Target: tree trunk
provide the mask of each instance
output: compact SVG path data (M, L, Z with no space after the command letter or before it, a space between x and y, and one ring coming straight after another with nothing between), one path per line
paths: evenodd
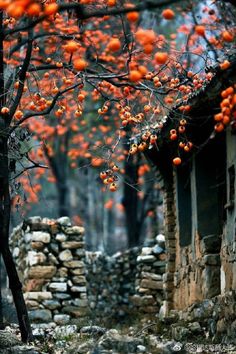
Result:
M60 217L67 216L69 216L69 206L68 199L69 190L67 185L65 182L57 181L58 200L59 204L58 205L58 213Z
M133 160L133 156L130 156L125 163L125 181L128 182L124 184L124 192L123 203L125 210L126 225L128 240L128 247L132 247L136 246L139 242L140 234L138 223L138 192L136 188L138 178L137 171L137 164ZM132 183L134 186L133 188Z
M2 265L1 254L0 256L0 330L4 329L3 316L3 309L2 294Z
M69 190L67 182L68 181L67 166L67 160L65 159L61 159L60 160L59 155L53 156L50 155L48 149L46 145L44 145L44 152L47 158L53 174L55 178L58 197L58 213L59 217L68 216L70 216L69 194Z
M7 273L9 280L9 286L11 290L15 305L16 309L21 333L22 341L25 342L32 340L32 334L28 316L27 310L23 296L22 287L21 283L18 276L11 252L9 246L9 229L11 205L10 201L9 184L8 159L8 151L7 138L0 135L0 251L2 255L5 265Z
M138 222L137 218L138 208L138 202L137 191L128 185L126 184L124 187L124 195L123 204L125 208L125 212L126 224L128 239L128 248L136 246L139 242L140 234L138 228L137 230Z

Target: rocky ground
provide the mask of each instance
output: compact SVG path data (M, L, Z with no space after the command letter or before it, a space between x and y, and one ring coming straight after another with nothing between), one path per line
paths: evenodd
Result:
M207 334L197 321L186 327L184 325L167 323L156 320L151 320L147 323L143 323L139 318L132 321L121 322L115 326L111 319L110 326L90 325L78 324L74 324L63 326L50 327L50 325L34 326L33 332L35 337L35 342L27 345L23 345L20 340L20 333L17 325L10 325L0 332L0 353L5 354L106 354L110 353L115 354L121 354L144 353L149 354L194 353L200 353L204 354L211 353L220 354L225 353L236 354L236 345L221 342L212 344L212 340L208 338ZM99 321L104 325L103 320Z

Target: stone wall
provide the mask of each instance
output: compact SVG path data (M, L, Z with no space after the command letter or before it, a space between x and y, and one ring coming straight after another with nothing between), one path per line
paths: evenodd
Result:
M197 230L194 235L190 235L190 244L181 248L181 234L179 230L177 211L177 185L176 172L175 170L172 177L165 181L164 204L164 219L165 223L164 227L166 239L167 259L166 272L163 277L164 301L163 311L166 316L171 309L184 309L193 304L213 297L220 294L220 266L221 262L220 258L221 240L218 235L210 235L200 239Z
M232 209L232 205L229 205L230 210L227 210L227 217L225 221L222 235L217 234L213 234L200 238L196 227L195 232L189 235L190 243L188 246L180 246L181 236L179 229L177 211L178 204L176 200L177 196L176 187L175 170L173 180L165 180L164 205L164 212L165 226L164 230L166 239L167 257L166 272L163 276L163 281L164 299L163 306L160 312L160 317L170 325L172 336L175 340L180 341L192 339L193 335L199 334L216 342L221 340L225 343L235 343L236 314L236 252L235 229L235 220L236 210ZM192 220L192 230L195 225ZM192 194L193 201L195 200Z
M210 299L220 294L228 296L229 291L236 290L236 252L235 229L235 210L231 208L227 213L227 219L224 226L222 235L212 234L201 238L196 230L195 234L190 235L191 240L189 245L184 247L180 246L180 240L181 236L178 226L178 219L176 215L176 181L174 177L175 180L167 182L164 196L165 233L166 237L167 259L166 272L163 277L164 301L165 307L162 308L166 315L171 309L182 310L193 304L202 302L206 299Z
M225 238L224 237L221 251L221 255L220 253L221 259L221 289L222 293L233 290L236 290L236 241L226 242Z
M220 239L215 235L210 235L200 240L196 234L194 245L194 253L192 245L187 247L179 248L178 256L178 260L176 263L176 268L174 276L174 305L175 309L183 309L196 302L202 301L205 299L209 299L219 294L220 294Z
M163 274L165 270L166 259L165 246L165 239L163 235L158 235L151 247L135 248L110 256L97 252L85 252L83 238L84 228L71 225L69 218L65 217L55 220L37 217L32 217L14 229L11 239L11 245L19 274L22 282L25 297L31 320L38 323L51 322L58 324L66 324L73 318L90 315L108 317L115 315L122 316L136 309L139 313L158 314L163 298Z
M156 244L151 247L135 248L110 256L105 255L99 252L86 252L85 266L86 270L87 286L90 308L98 314L112 315L110 314L121 316L135 309L140 313L157 314L163 301L163 283L162 278L165 271L166 258L165 249L165 239L163 235L157 235Z
M86 257L85 261L86 267L87 289L90 307L96 314L111 315L111 314L121 316L132 308L132 305L129 298L135 293L135 281L137 270L137 259L140 249L134 248L122 253L117 253L112 256L108 256L100 252L86 252Z
M143 247L140 254L137 258L137 270L135 284L135 295L132 296L131 300L133 304L137 307L140 313L158 314L158 313L163 302L163 275L165 272L166 264L165 241L165 237L162 235L158 235L156 238L156 244L151 247Z
M168 314L170 310L174 308L174 275L176 264L176 208L175 199L176 195L174 187L173 176L169 176L169 177L165 182L164 188L163 203L164 225L164 230L166 241L167 256L166 265L166 271L163 277L164 303L163 310L163 316Z
M170 311L169 323L170 322L174 323L171 326L172 338L178 341L191 340L193 336L200 335L204 338L208 339L209 343L212 341L216 343L232 343L236 344L235 330L236 330L236 291L230 291L223 295L218 295L210 299L206 299L183 310L174 310Z
M70 220L66 217L56 220L50 220L45 218L33 217L24 222L23 224L14 229L11 239L11 245L13 252L20 278L23 284L23 290L30 317L33 322L54 322L57 324L64 324L69 322L71 318L85 316L88 311L88 307L84 261L85 254L83 237L84 229L78 226L71 226Z
M222 239L221 254L221 289L222 293L224 293L232 290L236 290L236 179L235 175L236 167L236 143L235 134L232 134L231 129L226 130L227 157L226 162L227 162L226 169L227 200L224 206L226 215L226 220L224 224Z

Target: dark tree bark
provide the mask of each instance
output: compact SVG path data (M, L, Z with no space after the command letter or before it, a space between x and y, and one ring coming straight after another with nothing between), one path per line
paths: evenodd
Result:
M58 213L60 217L65 216L69 216L70 212L69 214L68 195L69 193L68 186L66 183L66 181L62 181L58 180L56 182L57 186L58 198Z
M21 333L22 341L26 342L31 340L33 338L26 306L23 295L22 288L9 246L9 230L11 207L9 184L9 172L8 149L8 130L11 119L10 117L0 117L0 252L4 261L9 281L9 286L11 290L17 313L19 325ZM3 43L4 37L3 18L3 14L0 10L0 94L0 108L4 105L6 96L4 78L4 72ZM11 118L12 117L22 96L24 83L32 49L32 41L30 41L27 48L26 55L19 78L20 84L12 106Z
M2 269L1 254L0 255L0 330L4 329L3 316L3 309L2 294Z
M48 152L48 150L46 146L44 146L44 151L49 163L56 181L56 185L58 197L58 215L59 217L66 216L70 216L69 207L69 203L68 199L69 191L67 179L67 162L66 157L62 156L58 159L57 153L55 156L50 156ZM65 161L61 161L61 158L65 159L63 160Z
M56 153L52 156L50 155L48 149L46 145L44 145L44 151L56 181L56 185L58 196L58 213L59 217L66 216L70 216L69 190L68 183L68 159L67 154L69 147L69 141L70 131L62 139L64 140L59 142L58 146L54 146L53 148ZM63 145L66 151L62 152L60 151L60 145Z
M157 205L157 201L153 197L156 192L154 190L155 178L155 174L153 174L153 178L145 182L145 186L144 197L141 199L139 199L138 194L140 186L138 184L138 170L141 163L141 159L140 155L129 155L125 162L125 167L124 165L125 172L124 179L125 177L123 200L122 202L124 206L125 210L126 227L127 231L128 241L128 247L133 247L139 245L142 241L142 234L144 227L145 220L149 211L154 211ZM127 152L130 146L129 135L129 129L127 132L127 136L124 140L124 145Z
M141 231L143 222L139 219L139 210L138 185L138 179L139 155L129 155L125 162L125 166L124 167L125 171L124 180L125 178L124 187L123 198L122 203L125 209L126 228L127 232L128 242L128 247L130 248L138 245L140 242ZM130 128L126 128L127 135L123 140L125 149L128 153L130 144L129 139Z
M2 255L5 265L7 273L9 280L9 286L11 290L15 305L16 309L21 333L22 341L26 342L32 339L32 334L29 320L27 310L23 296L22 285L19 279L13 259L9 246L9 229L11 206L10 200L9 185L8 157L8 149L7 138L3 136L5 130L1 129L0 132L0 251ZM1 128L5 122L1 122Z
M124 192L123 203L125 210L126 224L128 240L128 247L133 247L139 244L140 234L140 227L138 219L138 192L135 185L138 179L137 163L134 163L132 155L125 161L125 179L126 183L124 185Z

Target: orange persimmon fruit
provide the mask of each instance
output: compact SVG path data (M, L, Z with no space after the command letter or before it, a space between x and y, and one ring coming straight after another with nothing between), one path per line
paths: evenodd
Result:
M133 82L136 82L141 80L143 76L141 72L137 70L131 70L129 74L129 80Z
M228 60L224 60L220 65L221 70L227 70L230 66L231 65L229 61Z
M223 40L226 42L232 42L234 39L234 35L230 32L226 30L227 31L223 31L221 35Z
M126 16L127 20L130 22L136 22L139 18L139 13L135 11L131 11L133 12L128 12Z
M157 64L165 64L167 62L168 58L168 53L164 52L159 52L155 53L155 54L154 58Z
M225 127L223 123L219 122L214 126L215 131L218 132L222 132L223 131Z
M163 10L162 15L163 18L167 20L171 20L173 19L175 15L174 11L168 8L168 9Z
M198 35L203 36L205 35L205 26L203 25L196 25L195 27L195 31Z
M177 166L181 164L182 162L181 158L179 157L175 157L172 161L175 166Z
M44 14L48 16L53 15L58 11L59 7L57 3L49 3L51 4L47 4L44 9Z
M108 44L108 46L107 46L110 51L115 52L119 51L121 48L121 43L119 39L117 38L112 38Z
M17 110L14 115L15 118L17 119L21 119L23 116L23 112L21 110Z
M85 70L88 64L87 61L82 58L77 58L79 59L75 59L73 63L74 67L77 71L81 71Z
M109 189L111 192L115 192L117 189L117 184L113 182L114 183L111 183L110 187L109 185Z
M112 7L116 5L116 0L107 0L107 6Z
M31 3L27 9L27 14L32 17L35 16L39 16L41 11L41 7L39 3L32 3L32 5Z
M76 42L72 40L70 41L66 44L64 48L65 48L65 51L71 54L77 51L78 50L78 46L77 42Z
M46 5L45 5L44 9L44 13L46 16L50 16L55 14L58 10L59 7L57 3L53 2L53 3Z
M4 114L8 114L9 112L9 108L4 106L4 107L1 108L1 113Z

